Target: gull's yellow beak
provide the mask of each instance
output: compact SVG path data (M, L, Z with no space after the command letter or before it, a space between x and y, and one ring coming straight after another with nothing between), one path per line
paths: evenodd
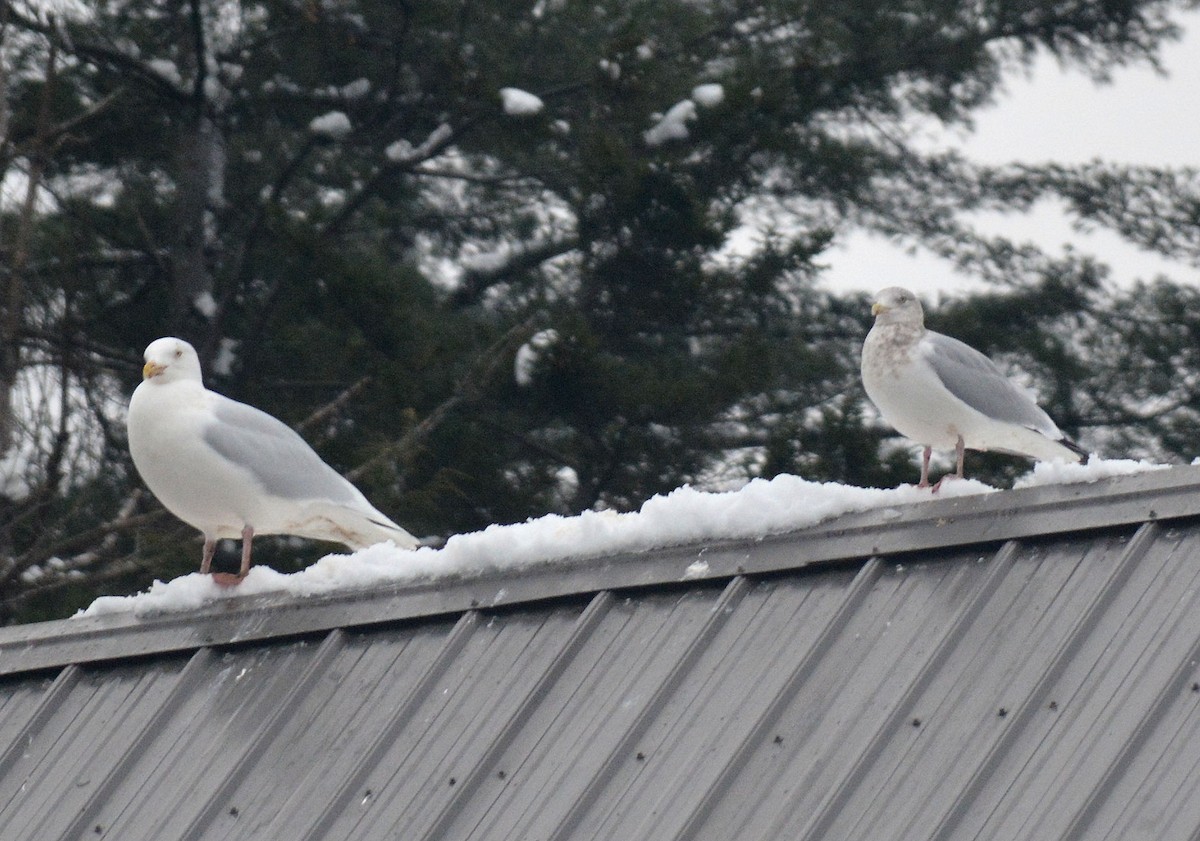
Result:
M145 363L143 370L143 377L147 380L161 374L167 367L151 361Z
M882 312L887 310L887 307L883 304L879 302L875 302L872 306L871 311L873 316L876 316Z

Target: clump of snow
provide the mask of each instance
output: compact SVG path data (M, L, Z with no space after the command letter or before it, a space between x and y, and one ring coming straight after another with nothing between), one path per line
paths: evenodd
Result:
M328 208L336 208L341 206L345 203L347 194L344 189L336 188L327 188L320 191L318 199L323 207Z
M702 578L708 574L709 570L709 566L707 562L702 560L697 560L690 564L686 568L682 579L687 580Z
M407 139L400 139L390 144L385 150L385 156L391 163L404 164L419 161L429 157L437 147L444 143L454 132L448 124L442 123L418 146L413 146Z
M182 86L183 81L178 66L172 61L165 59L152 59L145 64L157 75L168 82L176 86Z
M529 116L537 114L543 110L544 104L540 98L533 94L517 88L506 87L500 89L499 93L505 113L510 116Z
M717 83L709 83L697 86L692 90L691 99L700 106L708 108L715 107L723 102L725 97L725 92L723 86Z
M1090 483L1098 480L1137 473L1168 469L1169 465L1155 463L1145 460L1117 459L1100 459L1093 456L1087 464L1055 462L1037 462L1030 473L1017 479L1014 483L1014 488L1019 488L1048 485Z
M222 337L219 343L217 353L211 364L211 371L220 376L228 376L232 373L234 365L237 360L237 352L240 341L227 337Z
M573 468L569 466L562 466L555 472L556 490L559 496L565 499L573 497L578 490L580 485L580 481L577 471Z
M755 479L736 491L709 494L686 486L650 499L636 512L589 511L577 516L548 515L515 525L494 525L478 532L452 536L441 549L400 550L388 541L350 554L330 554L306 569L287 575L259 565L236 588L220 588L210 576L194 573L167 582L155 581L146 592L130 596L101 597L75 616L96 616L115 613L142 615L191 610L218 599L281 592L300 597L454 576L467 577L493 571L722 539L755 538L796 530L851 512L878 510L885 521L900 515L895 506L933 500L930 490L907 484L890 490L809 481L797 476L782 475L769 480ZM1047 485L1062 482L1084 482L1166 467L1148 462L1094 460L1087 465L1040 464L1020 485ZM944 483L936 498L946 499L997 492L995 488L970 479ZM703 577L707 571L698 560L683 571L683 577Z
M390 161L396 163L407 161L412 155L414 148L410 142L405 139L399 139L388 145L385 150L385 157Z
M514 364L514 378L517 384L522 387L529 387L533 382L535 369L544 351L558 341L558 332L553 329L545 329L536 333L524 344L520 347L515 355Z
M352 127L349 117L342 111L332 111L315 118L309 123L309 130L314 134L337 139L344 137L351 132Z
M649 129L643 133L644 142L649 146L654 147L672 140L684 140L688 138L689 134L686 123L695 120L697 114L696 103L690 99L686 99L676 104Z
M365 78L359 78L343 86L340 90L340 94L347 99L359 99L368 95L371 90L371 82Z
M198 313L210 320L216 315L218 309L218 305L211 292L206 290L194 297L193 304Z
M205 77L203 85L204 93L207 100L218 107L218 109L223 109L230 99L230 93L227 88L223 85L218 75L214 74Z

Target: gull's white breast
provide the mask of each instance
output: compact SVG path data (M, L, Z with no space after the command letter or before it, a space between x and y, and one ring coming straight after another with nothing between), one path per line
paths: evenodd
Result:
M168 510L180 519L214 538L239 537L244 524L266 523L270 516L269 505L249 471L223 458L204 441L204 429L213 422L212 395L198 383L183 381L163 384L145 380L135 391L130 403L127 423L130 452L137 468L149 488Z

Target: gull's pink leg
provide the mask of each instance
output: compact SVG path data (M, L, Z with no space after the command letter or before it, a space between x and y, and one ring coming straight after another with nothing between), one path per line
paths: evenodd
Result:
M242 532L242 547L241 564L238 576L240 578L246 577L250 568L252 540L254 532L252 526L246 525Z
M929 486L928 476L929 470L929 466L932 450L932 446L925 446L923 453L921 474L918 488L924 488Z
M216 542L215 538L205 535L204 540L204 545L200 570L200 574L209 574L211 570L211 564L215 551Z
M955 478L960 479L964 478L965 443L961 434L957 437L956 447L957 469L955 474L948 474L940 478L937 483L933 486L932 492L936 493L947 478Z

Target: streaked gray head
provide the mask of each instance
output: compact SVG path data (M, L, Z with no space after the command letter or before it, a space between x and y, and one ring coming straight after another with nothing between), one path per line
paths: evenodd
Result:
M875 296L872 311L877 324L908 324L923 325L923 308L918 298L912 291L899 287L889 287L879 291Z
M182 339L171 337L166 337L155 340L147 347L144 353L145 364L143 370L143 375L145 380L163 384L181 380L191 380L202 382L201 368L197 354L192 345Z

